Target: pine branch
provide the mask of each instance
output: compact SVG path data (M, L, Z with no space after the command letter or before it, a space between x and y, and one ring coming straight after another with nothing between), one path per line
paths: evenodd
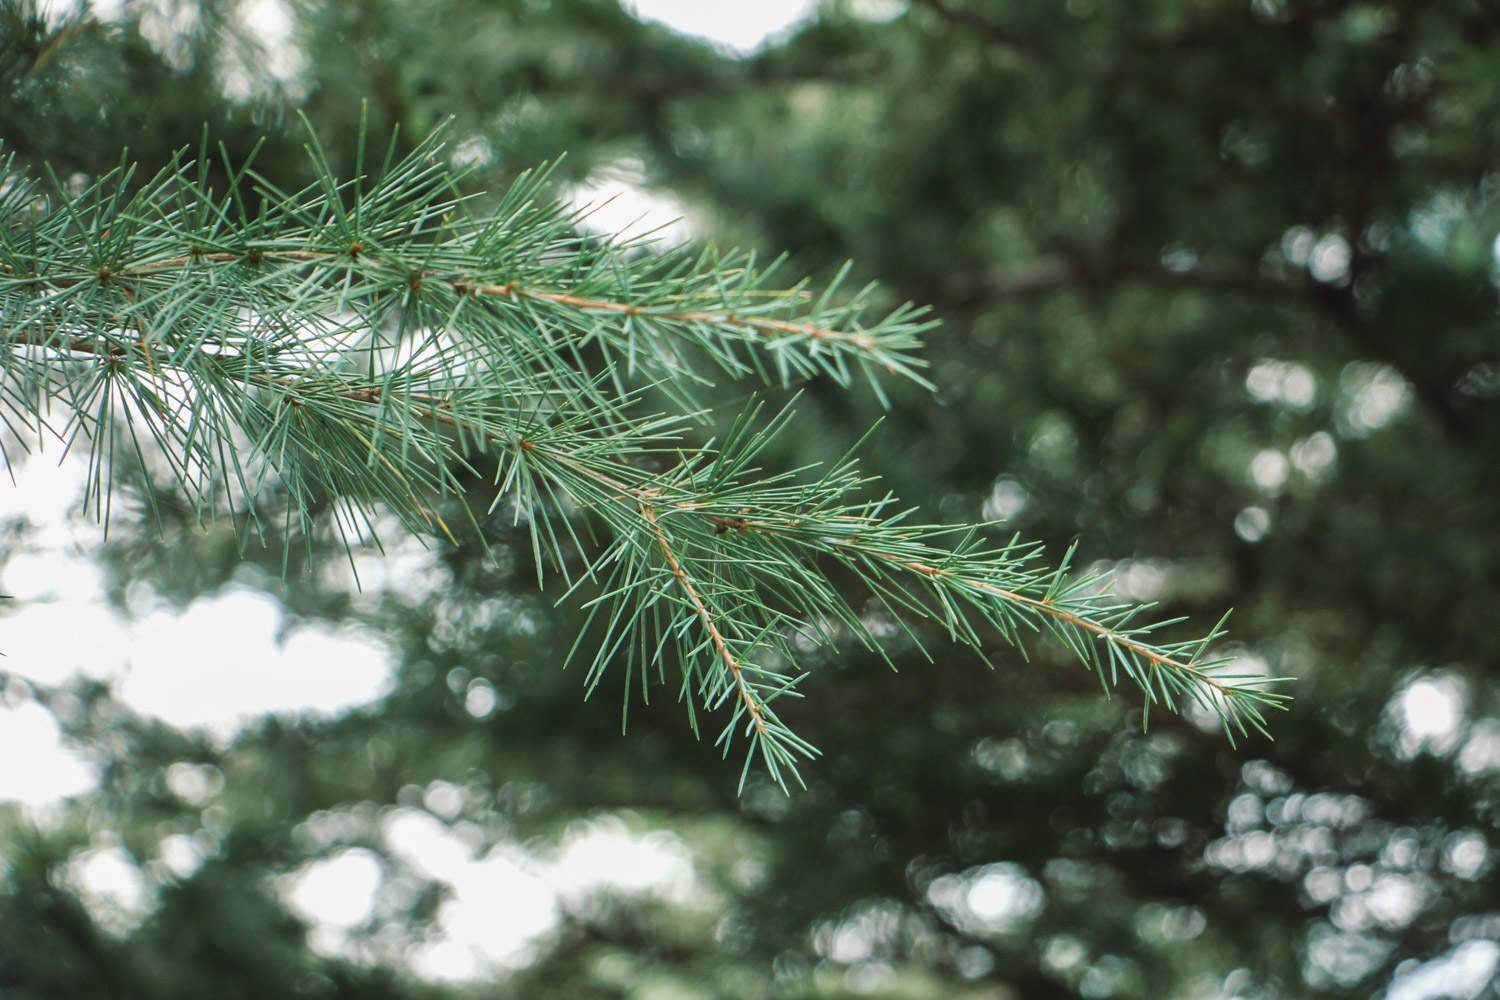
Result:
M399 271L407 276L408 286L419 292L427 282L442 282L455 294L541 302L583 313L606 313L664 324L668 328L705 326L717 330L743 331L753 336L803 338L825 344L846 345L886 364L888 373L894 374L897 361L920 366L920 359L896 357L891 343L878 341L870 332L845 330L815 322L787 320L726 310L683 310L522 286L514 281L503 284L480 284L437 270L407 267L395 260L383 260L357 243L342 251L291 250L263 251L252 262L259 264L316 264L341 268L350 259L361 259L366 267ZM104 266L93 273L68 276L55 274L45 278L32 276L33 282L56 288L66 288L95 281L120 283L129 299L130 280L203 265L243 263L249 255L235 252L199 252L165 259L131 263L114 270ZM779 298L795 298L795 292L780 292Z
M1267 679L1228 676L1206 651L1223 626L1192 642L1158 642L1141 606L1113 602L1103 582L1042 566L1036 544L987 545L982 528L917 524L889 498L861 500L873 483L849 457L823 471L764 472L754 463L792 418L789 408L768 421L752 406L720 444L687 445L693 386L749 375L778 386L818 375L846 384L886 372L921 382L920 337L933 323L915 306L874 315L872 290L778 288L750 256L643 252L579 238L576 217L546 197L543 174L524 177L485 215L473 215L434 138L368 176L335 180L315 142L309 148L319 179L305 191L281 192L247 166L226 165L231 189L212 192L200 153L139 184L126 165L77 193L41 187L5 163L0 178L0 420L88 448L91 488L85 499L108 524L117 442L141 462L148 450L162 456L204 520L227 504L244 531L256 531L278 504L310 528L311 512L327 497L355 524L390 509L413 531L451 533L438 511L445 497L463 502L481 468L493 462L492 514L503 501L528 520L539 583L550 567L587 598L590 619L573 654L596 640L585 684L592 692L607 669L622 668L645 696L675 662L689 719L727 709L717 741L727 755L738 733L749 742L741 782L757 758L779 784L817 752L777 714L779 698L800 696L802 648L857 643L889 658L881 634L894 626L924 647L923 619L981 653L998 641L1023 649L1026 633L1050 634L1111 688L1126 679L1169 709L1193 700L1217 713L1230 737L1265 728L1263 710L1284 704ZM664 389L683 412L656 416L643 412L642 386ZM861 613L831 571L850 574L882 615Z
M1071 553L1057 569L1037 570L1028 565L1041 554L1039 547L1014 541L999 550L972 547L973 529L903 525L905 514L884 518L890 497L876 504L839 503L868 482L850 462L811 485L768 490L760 478L707 492L685 491L681 482L636 487L563 456L552 456L572 470L609 489L612 502L638 502L657 531L657 507L703 519L724 551L716 557L753 579L734 582L732 589L772 594L784 580L783 596L805 591L817 595L811 603L769 617L802 623L833 612L868 647L879 650L877 638L840 594L823 591L824 578L807 574L811 559L833 559L851 567L895 617L925 617L945 622L953 639L980 648L986 643L957 607L966 603L1007 642L1021 648L1021 629L1051 632L1112 687L1123 671L1149 698L1175 710L1188 698L1218 713L1231 740L1253 728L1265 734L1264 708L1280 708L1284 699L1266 690L1272 679L1228 676L1218 669L1228 661L1203 658L1210 643L1222 635L1222 622L1205 638L1165 644L1152 641L1150 633L1173 622L1132 625L1145 607L1112 603L1101 579L1066 580ZM891 568L914 577L928 588L924 595L886 577ZM750 536L770 547L730 549L728 535ZM971 536L955 547L944 543L960 529ZM701 463L722 463L726 455L703 453ZM669 560L674 576L684 572L676 554ZM753 447L756 452L767 443L774 429Z
M686 595L712 643L714 651L724 662L733 680L745 710L757 735L764 740L766 734L765 709L745 680L741 663L731 650L717 623L677 556L650 503L641 501L639 510L661 549L673 577Z

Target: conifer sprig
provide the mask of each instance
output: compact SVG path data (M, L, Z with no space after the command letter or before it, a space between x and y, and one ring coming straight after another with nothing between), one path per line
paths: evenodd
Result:
M875 314L870 289L774 287L775 270L741 254L648 253L579 236L578 217L546 195L544 171L521 178L487 213L473 213L435 137L351 181L338 181L315 141L309 146L317 181L292 193L225 159L229 190L211 190L206 156L183 157L143 182L127 164L76 191L0 166L0 416L12 431L51 432L90 453L89 502L106 523L117 451L160 455L205 520L227 500L239 524L251 531L274 509L267 492L274 484L288 515L307 520L321 497L358 523L387 508L413 530L451 532L437 511L477 476L493 476L492 514L503 501L529 521L539 577L551 566L590 604L588 690L616 663L646 692L675 662L693 727L704 713L728 711L717 738L727 753L738 732L749 740L742 779L757 758L782 785L815 750L784 723L777 708L806 678L796 665L809 645L857 642L885 656L883 636L900 629L922 646L921 619L937 623L955 641L981 650L998 639L1020 648L1027 633L1050 633L1110 687L1125 679L1169 709L1192 700L1217 712L1230 736L1264 728L1263 710L1284 703L1263 678L1233 677L1206 651L1223 626L1194 642L1158 642L1141 606L1116 603L1104 583L1041 564L1039 547L1016 539L995 547L981 528L920 524L891 497L863 499L873 484L849 457L822 471L767 472L755 465L792 411L766 419L752 406L717 446L688 444L694 389L726 376L782 385L821 375L844 385L886 373L921 381L920 338L933 321L912 305ZM638 389L657 385L683 406L678 415L643 416Z

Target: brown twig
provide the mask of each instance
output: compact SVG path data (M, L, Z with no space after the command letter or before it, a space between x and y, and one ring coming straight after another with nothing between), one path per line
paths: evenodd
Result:
M414 279L438 281L460 295L534 300L586 312L612 313L629 317L641 316L667 322L735 327L777 336L802 336L822 342L847 343L860 350L875 351L879 345L871 334L763 316L747 316L732 311L692 310L677 312L546 289L524 287L515 282L498 284L476 282L434 270L401 268ZM110 278L150 275L198 264L280 262L297 264L335 261L353 255L353 251L276 250L269 251L193 253L125 266L111 272ZM96 273L87 276L65 277L37 276L30 280L58 287L69 287L100 278ZM357 255L374 264L397 268L362 249Z
M1056 606L1048 600L1029 597L994 585L982 580L959 578L964 585L990 593L1015 603L1023 605L1082 629L1140 656L1158 666L1186 673L1197 678L1227 697L1232 689L1203 672L1196 664L1175 659L1134 641L1108 627ZM864 553L934 579L946 574L942 568L918 562L910 562L876 553Z
M638 503L638 509L653 535L664 556L670 571L693 607L718 655L723 659L737 688L741 700L760 737L766 737L766 725L761 704L750 688L743 675L741 664L730 648L716 621L681 564L650 502L642 500Z

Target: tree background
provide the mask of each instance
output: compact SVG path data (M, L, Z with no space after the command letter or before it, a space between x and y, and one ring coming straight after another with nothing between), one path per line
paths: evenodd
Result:
M302 108L346 174L365 100L372 132L417 138L452 116L450 148L486 190L561 152L565 186L625 168L688 207L699 238L791 253L798 268L827 278L847 257L898 300L930 302L945 321L928 346L937 394L896 386L888 413L870 394L810 383L779 462L834 459L884 412L867 461L900 494L949 521L990 517L1116 570L1121 593L1203 621L1233 605L1235 650L1247 667L1295 676L1295 705L1265 740L1231 748L1201 720L1154 717L1148 733L1131 698L1103 699L1091 677L1042 643L1027 662L997 646L993 674L963 657L820 655L799 727L825 752L791 798L758 780L736 798L734 766L693 740L670 702L637 712L619 733L620 676L584 703L580 676L559 668L582 618L534 586L524 534L496 522L494 559L472 542L358 555L364 590L346 573L334 532L283 581L279 542L246 553L164 497L162 523L121 518L96 546L107 601L136 621L229 593L277 603L284 625L359 626L394 651L390 691L350 712L261 716L229 738L151 718L87 671L47 685L12 651L4 705L45 704L97 776L96 787L47 806L0 804L0 986L7 996L839 996L1108 997L1485 996L1500 965L1500 897L1493 878L1500 770L1495 608L1500 605L1500 344L1496 330L1500 19L1488 4L1267 0L825 2L798 27L748 55L714 48L602 0L271 3L160 1L50 17L11 1L0 14L0 138L21 160L85 178L129 157L152 166L209 130L240 155L265 134L259 169L291 185L306 168L290 109ZM20 593L45 541L32 514L2 519L5 589ZM0 616L0 638L27 613L28 597ZM233 653L203 642L204 664Z

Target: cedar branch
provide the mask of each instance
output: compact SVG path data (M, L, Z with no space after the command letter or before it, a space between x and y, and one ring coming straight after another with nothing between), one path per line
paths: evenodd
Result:
M518 444L528 452L537 451L616 493L611 499L635 505L664 555L675 579L680 583L718 654L727 665L758 731L764 732L763 712L741 676L741 667L690 578L685 573L660 524L654 508L661 506L706 517L719 535L729 530L755 531L767 534L780 534L783 527L761 519L725 518L703 513L691 500L673 500L655 491L633 486L585 464L566 452L524 440ZM1127 650L1161 668L1192 676L1227 698L1233 689L1203 672L1196 664L1173 658L1097 622L1056 606L1048 600L1033 598L978 579L953 577L964 585L981 590L1089 632L1101 640ZM413 415L455 428L476 431L493 442L512 447L518 443L487 430L470 426L446 410L449 401L429 394L410 394ZM861 546L853 538L832 542L868 558L880 560L932 579L952 575L940 567L917 561L909 561ZM56 344L20 337L11 342L66 349L98 356L117 357L127 352L123 347L76 338ZM380 403L387 394L379 387L365 387L338 393L341 398L371 404ZM274 385L279 389L289 387L284 379ZM264 380L253 379L256 384L267 385Z
M845 343L863 351L875 351L879 344L870 334L763 316L711 310L664 311L657 308L539 288L526 287L514 282L499 284L478 282L433 269L413 269L382 260L365 249L344 251L294 250L194 253L128 265L109 271L110 277L142 277L203 264L283 262L289 264L328 263L355 256L377 265L398 270L410 279L433 280L446 284L454 293L496 298L527 299L581 311L644 317L666 322L734 327L775 336L802 336L822 342ZM105 280L98 273L72 276L29 276L12 280L68 288L88 281Z

